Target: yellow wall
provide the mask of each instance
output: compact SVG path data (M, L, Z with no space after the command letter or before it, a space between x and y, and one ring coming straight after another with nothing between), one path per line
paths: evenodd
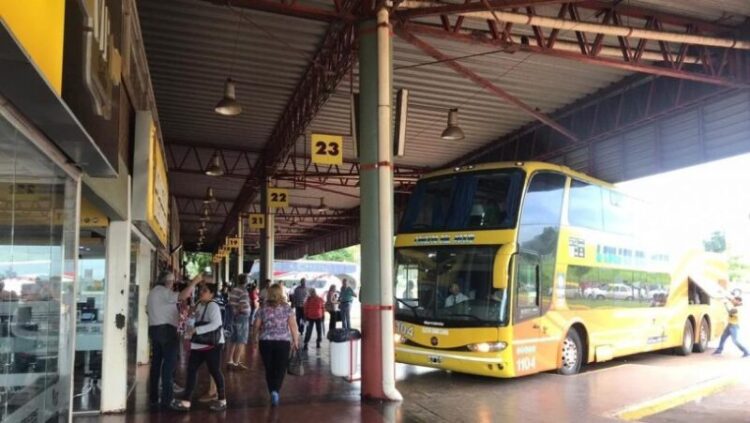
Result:
M9 28L50 84L57 94L61 95L62 75L65 8L65 0L1 0L0 5L0 18Z

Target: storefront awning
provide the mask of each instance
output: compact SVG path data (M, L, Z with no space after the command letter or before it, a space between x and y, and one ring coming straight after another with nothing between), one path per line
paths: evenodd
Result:
M11 103L34 124L88 175L98 177L117 177L117 169L108 160L63 100L52 88L48 82L42 75L17 41L5 22L0 19L0 94Z

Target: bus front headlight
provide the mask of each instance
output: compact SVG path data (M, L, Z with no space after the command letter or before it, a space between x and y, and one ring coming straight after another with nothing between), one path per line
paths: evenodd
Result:
M395 333L394 336L394 343L399 344L405 342L405 338L401 335L397 333Z
M507 346L507 343L503 342L496 342L494 343L486 343L468 344L467 347L470 351L475 352L485 353L490 352L495 352L504 350Z

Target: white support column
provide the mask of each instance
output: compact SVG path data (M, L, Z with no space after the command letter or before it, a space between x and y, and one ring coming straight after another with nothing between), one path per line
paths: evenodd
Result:
M226 284L229 283L230 277L230 270L231 256L231 252L230 250L224 260L224 277L223 281L225 285Z
M136 360L139 365L144 365L150 363L150 346L148 334L148 316L146 312L147 297L150 291L151 284L152 246L141 238L136 267L139 298L138 335L137 355Z
M130 285L130 242L131 232L130 206L131 196L130 181L128 181L127 197L128 213L127 220L114 221L110 222L107 232L107 263L104 306L104 324L102 328L102 375L101 390L102 394L101 407L102 413L111 413L124 412L127 405L128 393L128 317Z
M131 236L130 205L130 189L128 189L128 219L124 221L112 221L109 226L107 236L107 241L105 313L103 328L102 384L101 395L101 412L106 413L124 412L126 408L127 396L127 324L129 304L130 262Z

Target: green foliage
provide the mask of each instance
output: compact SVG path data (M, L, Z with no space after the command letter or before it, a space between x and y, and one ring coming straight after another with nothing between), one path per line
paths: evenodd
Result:
M191 279L201 272L205 270L206 267L212 266L212 258L211 254L207 253L195 252L186 252L183 257L183 261L185 262L185 266L186 276Z
M355 245L341 249L306 257L307 260L324 261L345 262L360 263L360 245Z
M715 252L720 253L726 251L726 241L725 234L720 231L714 231L709 239L703 241L704 246L704 250L708 252Z
M728 266L729 280L733 282L737 282L750 281L750 264L746 260L738 256L734 256L729 258Z

